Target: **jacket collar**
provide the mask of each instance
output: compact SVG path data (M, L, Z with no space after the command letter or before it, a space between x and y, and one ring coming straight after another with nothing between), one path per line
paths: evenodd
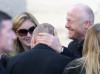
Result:
M75 45L78 47L83 47L84 41L83 39L79 44L76 40Z
M33 49L39 49L37 48L41 49L39 48L43 49L50 50L54 51L52 48L45 44L40 43L38 44L34 47L31 49L35 48Z

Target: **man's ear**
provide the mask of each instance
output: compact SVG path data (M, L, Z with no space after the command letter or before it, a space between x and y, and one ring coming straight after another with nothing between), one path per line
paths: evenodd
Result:
M90 24L91 26L91 21L89 20L87 20L84 25L85 25L85 28L89 28Z
M54 36L58 36L55 28L54 31Z
M31 48L33 48L36 44L36 37L34 36L32 36L31 44Z

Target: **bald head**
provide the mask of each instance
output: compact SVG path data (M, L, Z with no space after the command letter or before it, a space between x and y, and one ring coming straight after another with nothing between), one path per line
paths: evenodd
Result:
M77 15L76 16L80 17L81 20L82 18L83 22L85 20L89 20L91 22L90 25L94 24L94 14L91 8L88 6L84 4L78 4L72 7L72 8L68 10L68 13L73 12Z

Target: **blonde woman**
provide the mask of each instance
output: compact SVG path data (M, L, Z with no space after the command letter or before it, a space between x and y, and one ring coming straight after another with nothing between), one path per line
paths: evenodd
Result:
M17 39L14 41L13 52L10 53L10 56L13 56L20 53L24 51L26 51L30 49L31 49L31 44L32 34L34 30L37 26L38 25L39 25L38 21L36 19L31 13L27 12L23 12L21 13L14 18L13 23L13 29L17 36Z
M97 24L96 24L90 27L87 32L85 39L83 50L83 57L79 59L73 61L69 64L68 64L63 73L64 74L100 74L100 23L99 23Z

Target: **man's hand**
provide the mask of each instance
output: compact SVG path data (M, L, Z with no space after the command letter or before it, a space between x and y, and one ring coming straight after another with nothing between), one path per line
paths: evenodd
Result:
M37 36L37 41L40 43L46 44L47 45L54 49L56 52L61 53L61 50L62 46L57 35L57 34L54 36L50 34L46 33L39 33L38 38Z

